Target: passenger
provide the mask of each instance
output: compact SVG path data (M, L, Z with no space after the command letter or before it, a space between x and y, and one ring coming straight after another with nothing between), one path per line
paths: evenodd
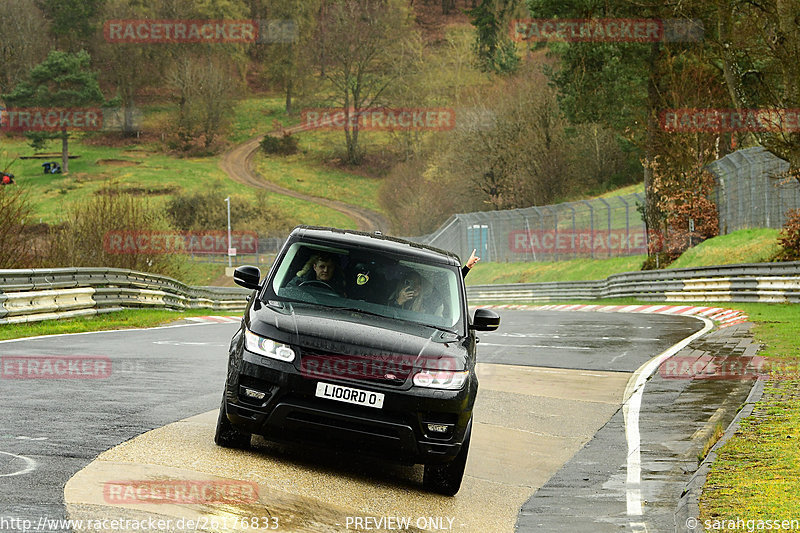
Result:
M422 280L420 275L416 272L410 271L400 282L395 290L390 297L389 302L390 306L421 312L423 309L422 286Z
M480 261L480 257L476 256L476 249L473 249L470 257L462 268L462 277L466 277L466 276L475 264Z

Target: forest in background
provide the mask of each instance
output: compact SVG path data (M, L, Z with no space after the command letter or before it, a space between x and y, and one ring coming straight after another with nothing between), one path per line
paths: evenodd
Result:
M521 0L274 0L4 0L0 5L0 17L8 22L0 49L0 100L21 107L54 101L54 77L34 79L36 68L73 69L87 79L82 101L128 109L120 133L81 134L110 145L147 143L177 157L212 157L230 145L229 134L235 103L252 94L280 95L289 121L299 121L304 109L447 108L457 112L456 126L449 131L365 131L356 123L343 128L322 164L379 180L378 199L396 234L415 235L431 232L452 213L520 208L582 198L633 183L644 182L648 201L642 209L650 231L661 236L651 254L665 260L679 256L684 242L699 242L717 233L716 212L709 197L712 181L704 166L738 147L760 144L791 163L790 179L796 179L800 156L798 131L677 132L665 130L658 119L666 109L797 109L800 98L800 67L795 60L800 50L800 6L790 0L705 2L701 1L660 2ZM291 21L290 34L256 43L212 43L149 44L109 42L104 30L109 20L224 20ZM700 37L642 42L515 40L511 30L518 20L600 20L617 18L679 21L700 25ZM137 109L165 111L145 129L132 120ZM27 136L40 146L71 134L37 132Z

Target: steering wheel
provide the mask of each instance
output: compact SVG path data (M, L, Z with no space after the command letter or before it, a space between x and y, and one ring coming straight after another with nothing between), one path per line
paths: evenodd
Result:
M324 281L320 280L307 280L299 283L298 287L313 287L326 289L330 291L335 294L338 294L336 290L328 283Z

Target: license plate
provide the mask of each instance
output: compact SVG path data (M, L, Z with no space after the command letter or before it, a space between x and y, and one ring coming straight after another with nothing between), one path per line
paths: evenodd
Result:
M316 390L316 397L324 398L353 404L363 406L378 408L382 408L384 400L384 394L375 392L361 390L328 383L318 382Z

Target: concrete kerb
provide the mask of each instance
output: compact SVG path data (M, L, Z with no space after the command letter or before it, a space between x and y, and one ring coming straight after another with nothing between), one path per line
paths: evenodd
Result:
M756 380L743 406L726 429L722 437L715 443L687 484L677 506L675 516L676 532L681 525L685 526L685 531L693 533L706 531L700 520L699 500L710 469L718 454L718 449L730 439L738 429L742 419L752 414L756 403L763 397L765 384L765 380Z

